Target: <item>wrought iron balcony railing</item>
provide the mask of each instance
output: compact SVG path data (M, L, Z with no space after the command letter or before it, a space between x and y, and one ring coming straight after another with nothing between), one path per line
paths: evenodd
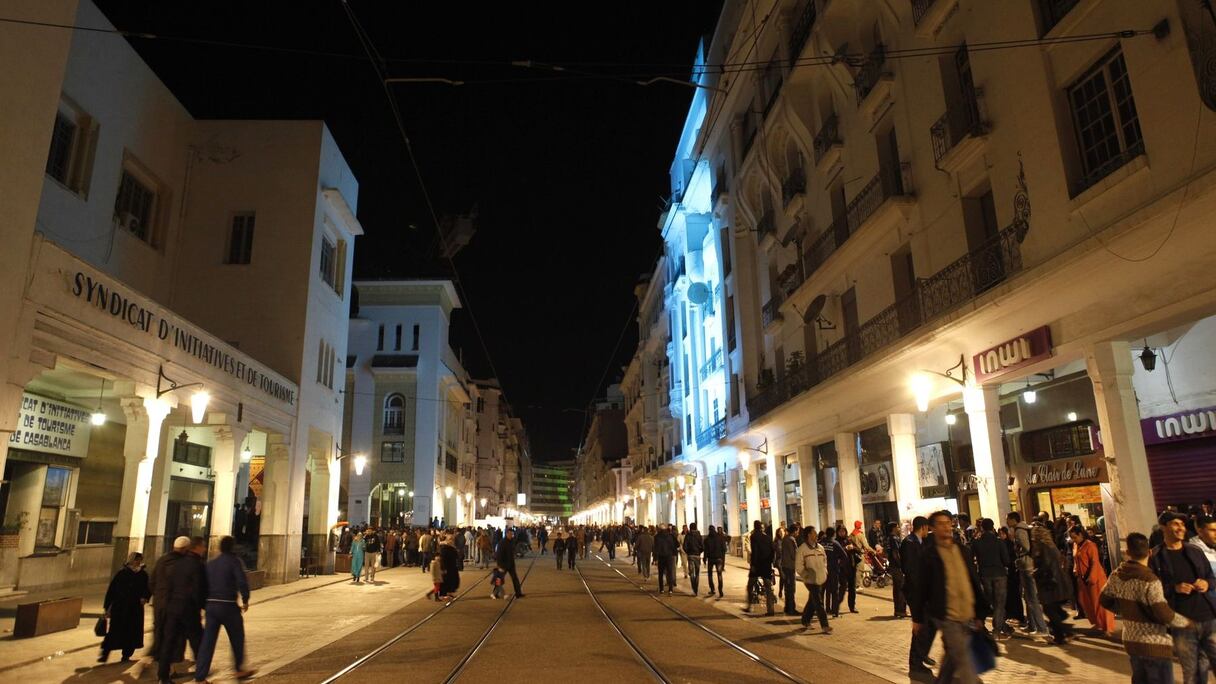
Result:
M722 439L725 435L726 421L724 416L709 426L698 431L696 441L698 447L703 447Z
M789 45L789 57L792 68L801 54L817 17L816 0L804 0L804 5L791 31Z
M987 132L986 126L981 118L979 105L983 90L975 89L963 95L960 101L949 105L944 113L930 128L935 163L939 163L946 154L968 136L979 136Z
M806 176L803 168L797 167L792 170L782 183L782 191L783 201L787 206L795 196L799 194L804 194L806 189Z
M841 144L837 114L832 114L824 123L814 138L813 143L813 151L815 162L817 165L825 154L830 150L832 146Z
M858 103L862 103L882 77L886 61L885 46L880 43L870 54L865 63L861 65L855 79L854 84Z
M706 380L713 373L723 367L724 363L723 349L719 349L707 359L700 369L700 377L702 381Z
M774 294L762 307L762 326L766 328L777 318L780 305L782 301L780 294Z
M831 344L797 368L788 369L781 379L748 399L749 414L754 420L837 373L888 346L925 324L980 295L1022 268L1020 245L1028 226L1023 223L1015 223L1000 232L982 245L926 279L919 281L913 291Z

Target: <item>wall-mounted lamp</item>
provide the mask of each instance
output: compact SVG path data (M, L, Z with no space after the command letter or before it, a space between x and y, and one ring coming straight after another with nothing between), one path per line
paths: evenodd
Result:
M240 459L242 463L247 463L251 461L252 456L252 452L248 444L249 435L246 433L240 453Z
M355 470L356 476L362 476L367 462L366 456L362 454L356 454L353 458L353 463Z
M473 496L471 492L465 492L464 497L467 505L471 500Z
M452 486L445 486L444 490L445 497L450 499L454 491Z
M952 426L957 423L957 416L952 413L947 413L945 417L945 424Z
M1069 422L1075 422L1078 420L1078 416L1076 412L1068 412L1066 417Z
M488 500L486 497L482 497L479 501L480 506L484 509L487 506Z
M199 382L194 383L180 384L165 375L162 366L158 370L158 379L156 393L157 399L167 393L191 387L200 387L194 394L191 399L192 419L195 424L202 423L205 416L206 409L211 396L203 388L203 383ZM162 385L167 382L167 386Z
M1026 404L1034 404L1037 400L1037 392L1031 388L1029 379L1028 378L1025 390L1022 394L1022 397Z
M918 373L911 378L911 388L916 404L917 410L921 412L927 411L929 407L930 394L932 390L932 380L926 375L922 373Z

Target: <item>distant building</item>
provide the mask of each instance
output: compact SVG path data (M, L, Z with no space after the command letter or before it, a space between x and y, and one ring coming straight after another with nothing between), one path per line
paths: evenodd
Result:
M611 385L605 398L597 402L583 445L576 458L573 495L576 511L595 511L588 519L593 522L607 522L611 519L619 519L620 511L613 511L623 505L623 498L627 493L629 468L628 451L628 435L625 424L624 396L619 385Z
M529 511L536 516L568 520L574 511L571 493L575 460L531 464L531 489L528 505Z

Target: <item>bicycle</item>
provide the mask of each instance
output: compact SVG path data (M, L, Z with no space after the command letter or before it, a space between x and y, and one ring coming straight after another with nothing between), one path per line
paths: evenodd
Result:
M747 603L744 611L750 613L752 610L752 605L759 602L761 594L765 596L766 612L766 616L773 616L775 612L776 598L772 589L772 577L751 577L749 581L747 595Z

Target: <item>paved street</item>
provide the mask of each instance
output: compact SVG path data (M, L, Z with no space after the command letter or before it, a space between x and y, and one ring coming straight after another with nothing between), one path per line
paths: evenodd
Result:
M909 682L904 666L910 622L891 620L889 590L863 590L858 597L858 612L832 621L833 634L803 633L797 617L744 614L742 600L746 571L740 559L729 558L725 574L726 598L692 597L679 569L675 596L654 599L655 577L642 581L621 546L619 559L610 564L597 554L577 563L577 571L555 569L551 555L523 559L519 568L527 597L520 601L492 601L484 574L470 564L462 579L463 597L449 606L424 599L430 576L410 567L382 571L375 586L356 586L332 575L257 591L247 621L252 665L260 670L259 680L274 682L320 682L374 651L348 678L406 675L412 681L446 681L454 672L467 681L515 681L577 678L581 682L640 681L653 678L651 665L671 681L728 680L742 682L792 681L777 670L788 672L795 681ZM997 670L984 675L984 682L1015 682L1032 676L1036 682L1120 681L1129 677L1126 658L1117 643L1085 637L1062 648L1021 639L1004 642ZM96 642L84 620L81 629L27 640L0 639L0 670L7 681L106 682L135 681L128 665L96 665ZM222 638L215 662L219 680L231 673L227 642ZM619 629L643 653L648 665L615 630ZM702 576L701 593L707 593L707 577ZM940 643L932 655L941 659ZM800 587L798 605L806 599Z

